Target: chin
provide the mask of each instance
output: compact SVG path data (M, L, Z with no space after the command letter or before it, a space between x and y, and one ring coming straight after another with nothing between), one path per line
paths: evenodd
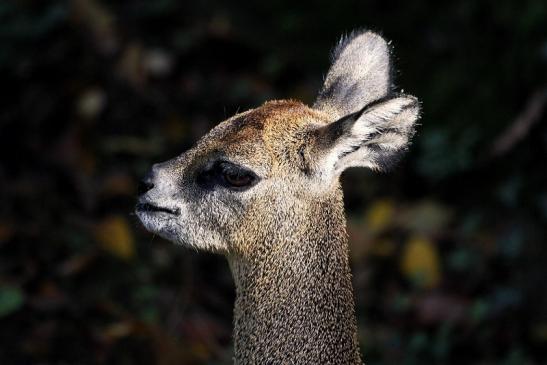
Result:
M146 230L178 245L199 250L219 253L223 253L227 252L227 246L219 233L199 227L190 227L182 223L184 219L179 210L176 215L162 207L161 211L157 209L150 209L150 207L138 204L136 210L136 214Z
M137 208L136 214L143 226L151 233L156 234L165 239L174 242L178 242L176 231L176 224L173 222L173 218L167 215L166 213L141 211Z

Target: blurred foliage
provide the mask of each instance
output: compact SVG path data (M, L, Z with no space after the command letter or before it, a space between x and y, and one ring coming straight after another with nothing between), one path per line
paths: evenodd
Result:
M381 30L394 44L397 83L423 101L424 113L413 147L399 167L388 175L359 170L349 171L344 177L358 318L364 356L368 364L547 364L546 228L547 224L547 110L547 4L544 0L412 2L349 1L289 2L199 1L5 0L0 3L0 71L3 93L0 111L0 344L0 364L102 364L231 364L231 315L234 296L230 273L222 257L200 254L171 245L144 232L131 213L136 193L136 182L151 164L180 153L220 120L272 98L297 98L311 103L328 65L328 51L342 33L364 27Z

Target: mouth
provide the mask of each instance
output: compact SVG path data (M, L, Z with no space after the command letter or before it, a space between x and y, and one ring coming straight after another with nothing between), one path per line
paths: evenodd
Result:
M136 212L141 213L165 213L176 216L180 214L180 210L176 207L175 209L171 208L156 206L152 204L148 203L138 203L136 206Z

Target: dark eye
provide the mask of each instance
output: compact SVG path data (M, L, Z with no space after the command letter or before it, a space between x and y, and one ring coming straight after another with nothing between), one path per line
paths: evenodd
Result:
M237 172L229 171L225 171L223 174L224 179L231 185L235 187L243 187L248 185L252 182L252 178L253 177L248 174L242 174Z
M219 166L222 177L227 187L234 188L240 190L251 186L255 183L257 178L255 174L248 170L232 164L228 163L221 163Z
M255 173L250 170L235 164L225 161L220 161L215 163L209 168L201 171L197 177L197 182L203 189L213 189L218 186L222 186L229 189L237 191L243 191L258 183L259 178Z

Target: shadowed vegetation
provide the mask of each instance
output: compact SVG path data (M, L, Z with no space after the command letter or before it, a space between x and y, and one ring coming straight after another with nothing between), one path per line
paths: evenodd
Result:
M230 364L233 286L227 263L220 257L179 248L145 232L132 214L139 179L152 163L178 155L220 120L274 98L296 98L312 104L328 64L328 52L342 33L363 27L379 30L393 42L397 72L395 81L423 102L423 117L410 151L394 171L382 175L358 169L343 176L363 359L369 364L544 364L547 360L547 292L545 288L547 253L547 2L539 0L500 3L491 1L331 2L299 2L279 1L262 3L207 1L4 1L0 3L0 71L3 93L0 116L0 364Z

